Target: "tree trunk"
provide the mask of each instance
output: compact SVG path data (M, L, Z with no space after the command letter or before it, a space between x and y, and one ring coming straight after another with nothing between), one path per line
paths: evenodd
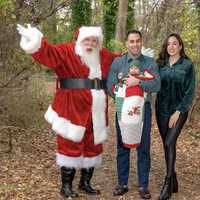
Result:
M17 0L15 6L16 6L15 13L16 18L19 24L20 23L22 22L22 18L21 11L22 10L24 5L24 1L22 0Z
M141 15L142 15L142 11L141 0L139 0L138 3L138 14Z
M144 0L142 0L142 14L145 16L147 14L146 5L147 2Z
M117 17L116 34L115 39L119 41L123 42L125 41L126 33L126 29L127 17L128 1L129 0L119 0L119 4Z

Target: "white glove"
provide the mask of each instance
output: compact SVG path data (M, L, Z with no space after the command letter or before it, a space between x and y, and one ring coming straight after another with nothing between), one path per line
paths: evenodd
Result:
M153 57L154 57L154 50L150 48L148 48L142 47L141 53L146 56Z
M26 53L31 54L32 54L38 51L41 46L41 42L43 35L37 28L33 27L32 28L30 24L28 24L27 28L19 24L17 24L17 30L18 32L21 36L20 46Z

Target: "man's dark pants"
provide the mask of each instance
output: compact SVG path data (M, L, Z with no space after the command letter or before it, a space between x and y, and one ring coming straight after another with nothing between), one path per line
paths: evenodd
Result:
M152 115L151 114L151 106L150 102L146 102L144 106L145 107L144 120L143 129L140 146L138 147L137 148L137 167L138 177L139 187L143 187L146 188L148 187L149 177L150 168L151 164L150 153L150 147L151 119ZM118 181L119 185L128 185L128 181L130 165L130 149L128 148L123 147L123 145L120 128L118 123L117 116L116 117L116 122L117 142L117 163Z

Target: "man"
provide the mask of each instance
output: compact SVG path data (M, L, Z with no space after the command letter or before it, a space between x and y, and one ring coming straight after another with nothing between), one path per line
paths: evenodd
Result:
M144 121L141 140L139 147L137 147L137 165L139 188L139 192L140 196L144 199L150 199L151 197L150 193L148 189L150 166L150 143L151 121L151 93L159 91L160 85L160 78L158 72L158 70L153 58L148 57L141 54L142 44L142 33L136 30L132 30L128 32L126 44L128 51L127 53L120 57L115 59L111 66L107 82L107 86L109 94L114 97L112 90L113 86L117 84L119 79L122 74L128 74L130 68L134 62L139 61L140 65L140 71L143 72L146 70L150 71L156 78L152 80L140 80L132 76L125 79L127 87L139 85L147 94L145 101L144 108ZM129 163L130 155L130 149L125 147L124 147L122 139L121 132L118 122L117 115L116 116L116 121L117 143L117 163L118 181L118 185L114 191L114 195L122 195L128 192Z
M68 43L53 45L48 43L41 32L37 29L28 25L27 29L19 24L17 29L21 37L20 45L25 52L31 55L36 61L53 69L58 77L57 82L57 90L52 104L48 109L45 115L46 120L52 125L52 129L57 133L57 141L58 145L57 162L61 169L61 178L62 180L61 195L65 197L77 197L78 195L72 188L72 184L75 174L77 168L81 168L81 176L79 184L79 188L89 194L100 194L100 191L93 188L90 183L95 167L101 165L102 155L102 144L106 139L107 135L106 131L107 125L107 97L105 93L106 83L106 78L108 74L110 66L116 56L105 49L102 49L103 35L100 27L80 27L76 43Z

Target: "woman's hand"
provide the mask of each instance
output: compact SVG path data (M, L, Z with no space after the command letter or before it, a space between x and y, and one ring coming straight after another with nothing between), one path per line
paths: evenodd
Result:
M170 116L169 125L168 123L169 128L171 128L176 125L177 120L179 119L180 111L177 111Z

